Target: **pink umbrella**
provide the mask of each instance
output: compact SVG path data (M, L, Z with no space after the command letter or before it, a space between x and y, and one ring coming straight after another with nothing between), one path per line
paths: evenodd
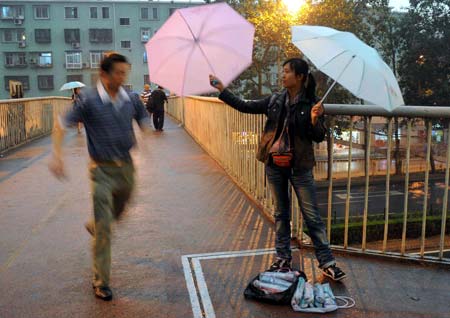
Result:
M176 10L146 45L149 70L151 81L160 85L181 96L206 93L216 91L210 86L208 75L213 74L218 76L226 86L251 64L252 57L254 26L225 3L219 3Z

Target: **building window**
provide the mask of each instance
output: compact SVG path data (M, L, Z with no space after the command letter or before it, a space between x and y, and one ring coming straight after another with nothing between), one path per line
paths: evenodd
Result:
M49 9L50 11L49 6L35 6L33 7L34 11L34 18L37 19L48 19L50 18Z
M120 21L120 25L125 26L131 25L130 24L130 18L120 18L119 23Z
M140 18L143 20L149 20L149 8L141 8L140 11Z
M2 42L9 43L16 43L22 41L22 36L24 36L25 29L0 29L0 31L3 31Z
M81 52L67 52L65 56L66 60L66 69L82 69L82 56Z
M121 48L131 48L131 41L121 41Z
M35 61L32 59L33 62L37 62L35 63L40 67L52 67L52 53L50 52L39 52L37 56L37 60Z
M144 75L144 84L150 84L150 79L149 75Z
M152 8L153 16L153 20L157 20L158 18L158 8Z
M109 19L110 15L109 14L109 7L102 7L102 18L105 19Z
M51 29L35 29L35 42L38 43L51 43Z
M26 52L5 52L5 67L23 67L27 66L26 56Z
M41 90L50 90L54 88L53 77L53 75L40 75L36 78L38 79L38 88Z
M81 74L73 74L71 75L67 75L66 79L68 83L69 82L76 81L83 82L83 75Z
M23 6L5 5L0 5L0 19L7 19L24 18L24 8Z
M101 61L103 56L103 52L99 51L100 52L90 52L90 67L93 68L99 68L100 66Z
M68 44L75 43L79 43L80 41L80 33L79 29L64 29L65 43L70 43Z
M29 76L4 76L5 86L5 90L9 91L9 81L11 80L20 82L22 85L24 90L29 90Z
M89 29L89 41L92 43L112 43L112 29Z
M90 7L90 18L93 19L97 19L98 17L98 8L96 7Z
M65 7L65 18L68 19L77 19L78 17L78 8L76 7Z
M150 39L151 33L151 29L149 28L141 28L141 42L147 43L146 42Z
M145 51L143 54L143 63L147 63L147 54Z
M169 8L169 16L171 16L177 9L178 8Z

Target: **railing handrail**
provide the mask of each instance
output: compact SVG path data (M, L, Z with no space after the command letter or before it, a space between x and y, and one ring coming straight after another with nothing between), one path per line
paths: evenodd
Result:
M33 101L46 100L56 100L54 99L64 100L71 99L70 97L56 96L47 96L45 97L36 97L28 98L10 99L6 99L0 100L0 104L5 104L16 103Z
M393 111L389 111L381 106L376 105L356 104L330 104L324 103L325 110L325 114L334 115L361 116L371 116L394 117L405 117L410 118L414 117L429 118L450 118L450 106L421 106L405 105L396 107ZM224 103L215 97L187 96L187 98L195 100L219 103Z
M432 140L432 122L420 123L421 131L426 133L426 142L420 145L424 155L420 162L415 162L415 154L411 151L413 147L413 123L415 119L440 118L450 118L450 107L434 106L401 106L390 112L376 105L349 105L325 104L325 111L331 122L330 127L335 127L336 115L346 115L343 117L367 116L367 123L362 131L364 135L363 149L373 149L371 135L374 127L382 122L372 122L372 117L384 117L388 130L385 149L398 149L394 152L385 151L386 158L381 159L381 167L374 159L370 151L365 151L358 169L353 157L353 138L349 139L346 159L340 160L340 152L328 151L328 162L318 160L313 172L317 180L328 180L321 183L321 189L328 188L326 226L328 239L336 249L340 245L346 251L387 256L413 260L422 260L450 265L450 259L446 252L449 246L447 210L448 190L444 191L444 199L432 201L428 185L431 179L442 181L443 174L430 176L429 170L433 161L435 171L445 169L445 183L442 189L450 189L450 134L445 130L446 150L445 162L439 163L435 152L431 158L431 147L436 151L437 141ZM274 209L272 194L266 182L264 165L255 159L257 140L263 132L265 120L263 115L244 114L225 106L218 98L188 97L169 100L168 112L178 119L189 134L222 166L241 188L271 215ZM292 195L291 209L292 221L292 236L302 241L303 223L298 203ZM394 117L406 118L408 132L400 137L406 140L406 144L393 140L401 135L394 134ZM411 182L424 182L422 199L417 192L410 193ZM379 197L381 192L384 199L373 206L369 202L369 197ZM358 127L353 120L347 129L350 137ZM338 141L331 133L327 149ZM344 217L344 222L335 223L339 209L339 217ZM334 185L345 188L335 194ZM371 185L382 185L371 193ZM383 219L374 219L373 214L385 216ZM355 190L355 186L364 186L364 191ZM397 196L396 204L391 204L392 196ZM401 146L406 150L406 155L400 153ZM414 205L407 205L411 198L415 201ZM355 222L354 215L359 215L360 219ZM346 178L346 182L341 182L340 178ZM419 131L414 123L415 132ZM221 102L223 106L215 105ZM420 184L414 186L420 188Z
M406 117L411 118L415 117L432 118L450 118L450 106L401 106L397 107L392 111L388 111L380 106L374 105L343 104L342 104L324 104L325 113L331 115L363 116L372 116L395 117Z

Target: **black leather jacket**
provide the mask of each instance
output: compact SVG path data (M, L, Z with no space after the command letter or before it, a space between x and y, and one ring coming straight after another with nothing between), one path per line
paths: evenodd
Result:
M270 155L269 151L275 141L275 138L280 125L283 125L286 114L285 107L285 101L287 94L286 90L272 95L260 100L250 101L243 101L228 90L226 89L219 95L219 99L239 111L244 113L259 114L265 114L267 119L257 152L257 159L265 164L269 164L270 160ZM310 100L302 95L294 106L295 108L291 114L290 134L294 140L293 145L294 151L293 164L293 168L311 169L315 164L314 152L312 142L320 142L325 139L326 129L322 115L314 127L311 122L311 109L316 101Z

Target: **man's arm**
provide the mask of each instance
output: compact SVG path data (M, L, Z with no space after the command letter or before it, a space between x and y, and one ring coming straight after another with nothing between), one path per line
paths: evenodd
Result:
M65 132L65 127L70 126L76 126L79 122L83 122L83 105L85 97L81 92L75 100L72 110L69 111L64 118L60 116L58 118L55 122L53 129L52 134L53 147L52 156L49 163L49 170L59 179L65 178L66 176L64 168L62 149L62 145L66 131Z
M150 119L146 110L141 100L132 95L131 95L134 108L135 108L135 114L134 118L137 122L142 132L146 134L148 134L152 133L151 124ZM149 99L150 101L150 96Z

